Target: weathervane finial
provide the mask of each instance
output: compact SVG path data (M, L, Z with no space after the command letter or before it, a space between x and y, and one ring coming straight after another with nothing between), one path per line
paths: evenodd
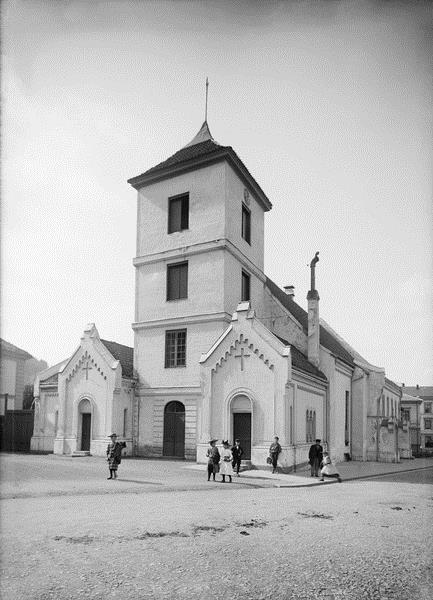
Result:
M209 86L208 77L206 77L206 94L205 111L205 122L207 122L207 118L208 104L208 88Z

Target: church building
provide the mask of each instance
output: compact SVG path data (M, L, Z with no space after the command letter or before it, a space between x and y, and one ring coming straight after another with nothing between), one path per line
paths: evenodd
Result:
M264 218L273 205L232 147L215 142L206 121L192 141L166 160L128 181L137 191L137 252L133 262L136 274L133 363L119 355L119 345L101 340L94 326L85 331L78 351L67 361L39 379L40 412L34 438L34 449L52 448L59 453L88 450L96 454L105 452L106 437L113 429L127 441L129 453L140 456L184 458L204 462L209 439L240 439L247 460L258 467L266 464L269 446L276 434L282 446L281 465L288 469L307 462L309 445L319 437L335 459L399 461L405 437L399 417L401 390L386 378L384 370L369 364L320 318L316 274L319 252L311 261L307 311L295 302L293 287L280 288L264 274ZM90 442L82 435L90 419Z

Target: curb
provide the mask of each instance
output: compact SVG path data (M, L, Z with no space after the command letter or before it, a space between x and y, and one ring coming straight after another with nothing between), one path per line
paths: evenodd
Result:
M346 482L353 481L361 479L368 479L402 473L418 471L432 469L433 465L428 466L419 467L408 469L401 470L397 470L389 472L378 473L367 475L354 476L346 478L342 478L342 483ZM311 483L297 484L293 485L289 484L275 484L274 488L275 487L284 488L301 488L321 486L328 484L334 484L339 482L334 480L328 481Z

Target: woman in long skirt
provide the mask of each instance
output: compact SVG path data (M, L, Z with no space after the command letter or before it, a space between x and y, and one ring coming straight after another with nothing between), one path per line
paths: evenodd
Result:
M222 476L222 482L225 483L226 474L229 478L229 482L231 483L233 474L234 474L232 465L233 457L228 440L223 441L223 449L221 452L220 473Z

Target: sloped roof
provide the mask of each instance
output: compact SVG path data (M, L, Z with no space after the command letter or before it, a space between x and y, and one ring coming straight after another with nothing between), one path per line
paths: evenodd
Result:
M267 277L266 280L266 285L272 294L295 318L299 322L303 328L305 333L308 334L308 313L296 303L291 296L287 295L283 290ZM354 365L353 358L337 339L326 329L320 324L320 344L329 350L329 351L340 359L352 366Z
M292 365L296 368L300 370L311 374L323 380L327 381L326 375L311 363L308 359L301 351L291 344L286 340L275 334L274 335L284 344L290 347L290 349L292 360Z
M0 339L0 351L2 355L3 352L17 355L20 359L26 360L34 357L26 351L10 343L3 339Z
M433 386L403 386L402 389L404 393L416 397L418 397L424 400L429 400L429 401L433 400Z
M122 376L128 378L133 378L133 348L114 342L101 339L100 340L103 344L116 360L119 360L122 368Z
M200 167L219 160L227 160L238 174L250 187L257 200L261 202L264 210L270 210L272 205L265 193L231 146L222 146L211 137L207 122L204 122L196 136L185 146L165 160L139 175L129 179L128 183L137 189L146 184L175 175L182 172Z

